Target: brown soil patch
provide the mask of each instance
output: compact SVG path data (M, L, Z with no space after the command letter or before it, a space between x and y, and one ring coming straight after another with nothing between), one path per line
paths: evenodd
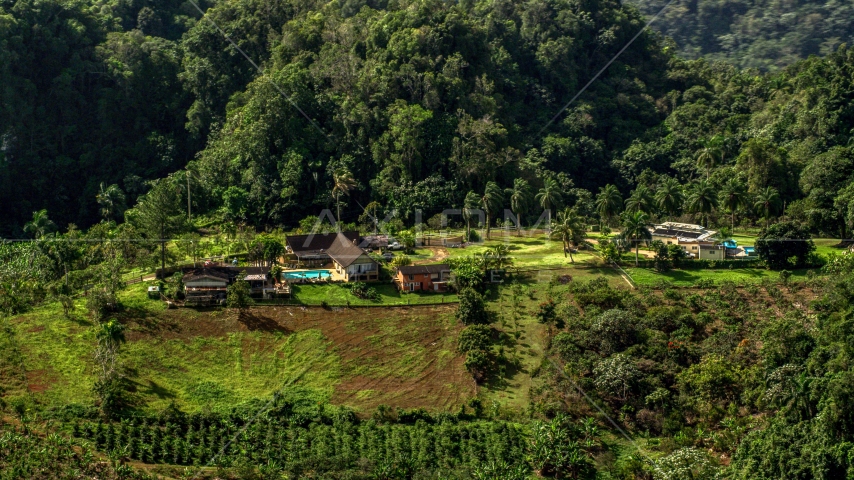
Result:
M47 370L34 370L25 372L29 391L35 393L42 392L48 389L48 386L51 382L49 375Z
M422 247L429 249L433 252L433 255L429 258L413 262L415 265L440 263L449 257L449 253L447 249L443 247Z
M333 392L332 402L368 411L382 404L402 408L420 408L443 411L455 410L476 394L475 384L463 366L464 358L455 351L460 325L452 319L454 307L447 306L418 306L394 308L337 308L328 310L316 307L282 306L253 307L239 319L234 313L217 309L204 310L182 309L167 310L145 318L125 318L128 340L177 339L189 340L196 337L226 337L229 333L257 331L271 334L268 341L261 341L262 348L275 348L275 337L305 330L317 329L330 341L332 350L341 358L341 381ZM243 343L248 355L250 347L257 350L259 343Z

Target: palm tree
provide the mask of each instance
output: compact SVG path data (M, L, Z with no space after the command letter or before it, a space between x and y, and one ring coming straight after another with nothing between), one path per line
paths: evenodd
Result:
M709 179L711 170L714 166L723 161L723 151L722 146L723 138L717 135L702 143L703 147L696 153L696 159L699 166L706 169L707 173L707 180Z
M540 189L535 198L535 199L539 204L547 213L547 228L551 229L551 209L557 206L562 201L562 197L558 183L555 179L549 177L544 180L544 186Z
M748 194L746 186L737 179L732 178L724 185L720 192L719 197L720 204L730 211L731 215L731 228L734 233L735 214L738 210L747 206L748 198Z
M622 224L623 230L622 234L623 238L626 242L633 242L635 247L636 257L636 266L639 266L639 243L643 241L647 242L652 239L651 233L647 227L650 223L648 214L639 211L637 212L629 212L624 215Z
M571 245L577 245L583 241L585 231L582 219L574 208L572 209L568 208L558 214L558 221L551 233L551 238L562 240L565 259L568 251L571 262L574 263L574 259L572 256Z
M99 192L96 197L98 204L101 205L101 214L106 219L112 218L123 205L125 200L125 196L121 189L115 184L105 187L105 185L102 181L100 184Z
M625 201L625 210L631 212L641 211L646 213L650 213L654 204L654 201L652 193L646 185L641 184L633 191L631 196Z
M672 219L673 215L678 214L680 208L684 201L684 197L681 184L675 178L669 177L659 185L655 194L655 200L658 206Z
M714 187L708 180L702 180L693 184L689 188L689 192L687 202L688 210L695 214L699 214L702 220L703 227L707 227L708 215L712 213L718 206L718 198Z
M335 171L333 175L333 184L332 195L335 197L337 206L337 218L338 228L340 231L340 199L341 195L349 195L350 190L354 188L357 183L351 172L346 168L342 167Z
M527 209L530 203L531 197L531 188L527 181L521 178L515 178L513 188L509 188L505 190L510 201L511 209L517 218L517 235L521 235L521 219L524 213Z
M46 208L33 213L32 220L24 225L23 230L28 233L31 233L37 240L42 238L55 228L54 222L49 219Z
M486 214L486 237L489 238L491 226L491 220L495 214L502 208L504 200L503 192L495 182L488 182L486 186L484 194L481 196L480 201L482 207Z
M605 224L608 224L612 218L618 214L623 203L622 198L616 186L609 184L599 190L596 200L596 207L601 219L604 220Z
M762 210L766 228L768 227L770 215L775 211L779 204L780 198L776 189L769 186L758 193L755 199L754 207Z
M471 237L471 219L479 204L480 198L474 191L470 191L466 196L464 202L464 207L462 212L464 219L466 222L466 237L465 241L468 242Z
M374 235L376 236L378 233L378 218L376 214L377 209L381 207L380 203L376 201L371 201L364 207L362 215L371 221L374 225Z

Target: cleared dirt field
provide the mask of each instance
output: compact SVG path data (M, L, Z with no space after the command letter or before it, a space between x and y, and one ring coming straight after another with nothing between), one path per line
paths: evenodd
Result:
M423 408L433 411L455 410L475 394L475 386L455 348L460 325L453 318L454 306L429 306L384 308L254 307L240 318L233 312L221 310L163 309L162 304L144 299L144 284L123 293L126 310L115 315L128 327L121 356L141 407L159 409L174 401L188 410L225 408L238 402L265 397L282 388L302 389L337 403L368 412L383 404L400 408ZM9 394L30 394L50 405L92 402L94 329L80 308L72 319L65 318L51 306L10 320L19 354L4 361L4 382L20 378L22 386Z

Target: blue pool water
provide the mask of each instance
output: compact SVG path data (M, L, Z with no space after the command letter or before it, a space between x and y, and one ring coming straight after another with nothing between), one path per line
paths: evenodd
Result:
M754 253L754 247L743 247L746 254L750 255Z
M284 279L312 279L316 278L323 279L327 278L331 276L330 272L327 270L308 270L310 271L292 272L284 272L282 275Z

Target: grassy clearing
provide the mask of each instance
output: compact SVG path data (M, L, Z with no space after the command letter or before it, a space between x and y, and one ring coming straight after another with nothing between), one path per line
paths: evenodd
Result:
M378 283L369 285L376 289L380 297L378 301L361 299L353 295L350 290L341 284L293 284L292 289L292 295L295 300L310 305L318 305L323 301L333 306L344 306L348 305L357 306L422 305L453 303L458 301L457 295L450 293L416 292L400 293L393 284Z
M502 285L492 291L489 300L490 310L495 314L495 325L506 334L507 342L502 348L505 354L512 362L503 366L503 375L490 381L480 389L479 395L487 406L496 404L506 411L522 413L530 402L530 392L539 369L545 357L545 353L549 338L547 327L537 322L534 315L539 304L551 296L556 299L565 298L568 294L569 284L551 284L551 280L556 277L569 276L572 282L588 281L595 278L606 277L611 285L617 288L628 288L627 284L617 272L610 268L586 268L570 267L563 269L538 271L520 277L521 295L514 297L512 285Z
M669 281L678 286L693 286L699 281L713 280L717 283L724 281L728 281L740 283L753 283L760 282L764 279L777 280L780 272L759 268L717 269L687 269L673 270L663 273L659 273L649 268L638 268L633 267L624 269L638 285L654 285L663 281ZM792 271L794 279L806 277L807 269L801 269Z
M551 240L541 234L535 237L517 236L511 235L505 236L499 232L494 232L491 239L481 244L476 244L463 248L449 248L448 250L451 258L481 254L487 251L490 247L501 244L506 244L513 259L514 266L519 267L556 266L572 266L569 256L564 256L562 242ZM599 259L590 251L582 251L573 255L575 263L585 265L598 263Z
M815 252L821 255L827 256L831 254L840 254L847 251L847 247L840 246L841 241L840 239L824 238L817 238L813 240L816 246Z

